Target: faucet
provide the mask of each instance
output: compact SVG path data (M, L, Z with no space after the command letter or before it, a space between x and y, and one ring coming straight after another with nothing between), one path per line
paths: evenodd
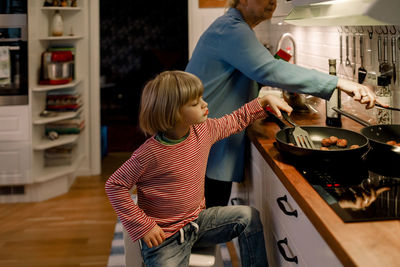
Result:
M282 34L278 42L276 52L281 48L282 44L285 39L290 39L292 41L293 47L293 63L296 64L296 43L293 35L289 33L285 33L283 34Z
M307 101L306 99L313 96L307 96L303 94L293 93L285 91L283 91L283 98L287 101L289 105L293 107L294 111L304 113L312 111L312 112L316 112L315 108L311 106L312 105L306 103ZM289 39L290 39L293 45L293 63L295 64L297 63L296 52L296 43L293 35L289 33L286 33L282 34L278 42L276 52L280 49L284 40Z

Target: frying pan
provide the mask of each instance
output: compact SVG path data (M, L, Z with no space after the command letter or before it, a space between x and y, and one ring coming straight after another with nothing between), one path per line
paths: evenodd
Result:
M365 127L361 129L361 133L368 138L373 151L381 153L381 156L391 158L395 157L400 159L400 146L390 145L386 144L386 141L393 140L399 143L400 141L400 124L385 124L373 125L361 119L356 116L337 108L332 108L337 112L359 123Z
M332 160L339 159L341 160L346 159L358 159L364 156L369 148L369 141L364 135L350 130L340 128L317 126L301 126L302 129L306 130L309 134L311 139L316 147L316 149L304 148L293 145L295 141L292 134L294 127L289 127L281 120L274 115L272 113L270 117L276 123L278 124L281 130L277 132L275 136L276 140L276 146L280 151L295 157L302 157L302 159ZM321 140L324 138L328 138L331 136L335 136L342 139L346 139L349 145L345 148L337 148L336 146L332 146L327 150L320 150L321 144ZM350 145L359 145L359 148L349 149Z

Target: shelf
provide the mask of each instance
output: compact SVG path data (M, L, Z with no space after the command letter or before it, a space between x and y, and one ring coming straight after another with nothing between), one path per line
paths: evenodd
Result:
M33 119L33 124L36 125L41 125L52 122L59 121L76 117L79 114L83 111L83 108L82 108L75 112L59 112L59 115L58 115L54 117L37 117Z
M43 150L54 147L66 144L73 143L77 141L79 137L79 134L70 134L68 135L59 135L59 138L55 140L45 139L45 138L40 140L38 144L34 145L33 144L33 149L36 150Z
M83 36L78 35L74 35L72 36L50 36L39 38L40 41L65 41L63 40L71 41L78 40L83 38Z
M34 183L41 182L45 182L52 179L62 176L69 175L75 173L78 169L80 165L84 160L84 156L83 155L79 155L71 165L58 166L50 167L44 167L43 171L41 173L40 177L34 178Z
M50 7L42 7L41 10L47 11L51 10L55 11L55 10L72 11L80 11L81 9L81 7L54 7L48 6Z
M38 85L38 86L31 89L34 92L44 92L52 90L56 90L68 88L74 87L78 85L78 84L82 82L82 79L77 79L79 80L75 80L67 84L57 85Z

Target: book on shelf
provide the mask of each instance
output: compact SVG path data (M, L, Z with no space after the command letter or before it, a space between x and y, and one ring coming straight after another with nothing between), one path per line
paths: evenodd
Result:
M85 125L85 121L79 115L74 118L65 120L58 121L46 124L45 129L46 136L49 132L53 131L57 132L59 134L78 134L84 129Z
M73 161L76 156L76 145L77 144L73 143L71 144L67 144L51 148L45 150L44 155L44 163L46 167L55 166L70 165L74 162Z
M57 111L61 112L66 111L76 111L80 108L81 108L83 104L81 96L81 94L77 93L74 89L72 90L61 90L57 92L49 92L47 93L46 102L46 110L53 111Z

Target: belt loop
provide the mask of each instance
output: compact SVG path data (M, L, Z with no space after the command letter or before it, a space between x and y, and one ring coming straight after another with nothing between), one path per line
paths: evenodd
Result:
M195 228L195 233L197 234L199 230L199 226L196 222L193 221L189 223Z
M182 227L179 231L180 233L180 244L183 244L185 240L184 237L184 231Z

